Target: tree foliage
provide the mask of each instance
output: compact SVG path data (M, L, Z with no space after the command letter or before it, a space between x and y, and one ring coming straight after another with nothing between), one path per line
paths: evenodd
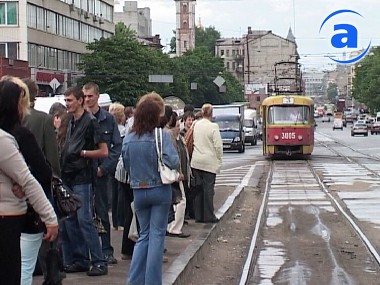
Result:
M243 100L242 88L232 74L225 70L221 59L215 57L206 46L200 47L186 53L182 56L177 58L171 58L159 50L145 46L138 41L134 32L121 23L117 23L115 33L111 38L96 40L87 46L89 53L83 55L79 68L84 71L85 75L78 83L83 84L90 81L97 83L102 93L109 93L112 99L127 105L134 105L139 97L151 91L155 91L164 97L177 96L185 102L200 106L206 102L217 104ZM173 83L148 83L149 75L173 75ZM213 81L218 75L223 76L226 81L227 93L220 93ZM194 81L199 87L195 90L190 90L190 85Z
M371 55L367 56L362 60L356 64L355 69L355 75L353 79L353 83L352 96L358 101L365 104L369 109L373 111L375 110L380 111L380 48L375 48L371 50Z
M220 32L215 29L215 27L209 26L211 27L204 28L200 28L196 27L195 32L195 46L198 47L204 46L205 47L213 54L211 55L215 55L215 45L217 40L221 38L221 36Z
M335 83L329 83L327 90L327 97L331 103L336 103L336 99L338 95L337 86L337 84Z

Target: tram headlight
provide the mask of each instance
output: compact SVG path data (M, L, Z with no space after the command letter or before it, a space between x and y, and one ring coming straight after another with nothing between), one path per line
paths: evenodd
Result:
M274 135L274 138L277 142L279 140L279 136L278 135Z
M303 140L303 136L302 135L298 135L298 140L301 141Z

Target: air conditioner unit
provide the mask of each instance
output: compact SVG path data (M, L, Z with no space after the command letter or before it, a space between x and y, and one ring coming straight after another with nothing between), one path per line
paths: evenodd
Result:
M72 4L69 4L69 9L70 11L74 11L75 6L74 6L73 2Z
M86 11L84 11L84 17L85 19L89 19L90 17L88 12Z
M93 21L96 22L98 21L98 19L96 15L93 16Z

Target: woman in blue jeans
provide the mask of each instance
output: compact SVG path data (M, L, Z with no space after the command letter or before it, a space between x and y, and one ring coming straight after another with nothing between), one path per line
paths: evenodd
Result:
M140 227L139 238L135 246L130 267L127 284L132 285L146 285L150 284L158 285L162 284L162 267L157 265L162 264L164 248L164 243L168 219L168 214L172 199L171 185L162 183L158 169L158 158L155 143L155 137L154 130L159 124L159 118L163 115L164 107L164 101L157 93L151 93L143 96L137 104L134 116L134 123L131 131L125 138L123 143L122 152L123 160L125 168L130 176L130 183L134 196L134 205L137 217ZM174 169L178 167L179 163L179 158L172 142L169 134L163 131L163 161L169 168Z

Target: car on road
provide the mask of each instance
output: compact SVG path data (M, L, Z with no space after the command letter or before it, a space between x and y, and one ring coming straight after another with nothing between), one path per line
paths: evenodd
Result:
M376 134L376 135L380 133L380 122L374 122L371 127L370 130L371 135Z
M353 115L349 114L345 115L345 120L346 124L350 123L353 124L354 123L354 119Z
M342 119L340 118L334 118L333 125L333 130L338 129L344 130L343 129L344 124Z
M368 136L368 128L366 123L357 122L352 126L351 131L351 136L360 135Z
M330 120L330 116L326 115L323 115L322 120L322 122L330 122L331 118Z

